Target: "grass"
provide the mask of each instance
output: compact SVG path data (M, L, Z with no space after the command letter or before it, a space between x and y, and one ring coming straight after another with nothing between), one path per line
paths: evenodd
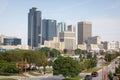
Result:
M52 73L53 70L51 68L47 68L46 71L46 73Z
M15 73L17 74L13 74L10 76L25 76L21 73Z
M8 78L4 78L0 79L1 80L16 80L18 79Z
M101 69L102 68L98 68L94 67L95 68L88 69L86 72L88 73L95 72Z
M78 76L76 77L63 79L64 80L79 80L83 78L82 76Z
M46 71L44 72L48 73L52 73L53 71L53 69L51 68L46 68ZM43 71L43 69L40 70Z
M41 74L33 73L35 72L30 71L29 74L33 76L41 76Z

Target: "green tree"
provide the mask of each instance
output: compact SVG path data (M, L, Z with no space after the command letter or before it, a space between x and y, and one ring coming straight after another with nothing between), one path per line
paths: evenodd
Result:
M18 69L16 68L16 64L14 63L10 63L2 60L1 62L0 60L0 73L1 75L10 74L18 73Z
M80 66L78 62L69 57L57 57L59 58L55 60L53 66L53 75L57 75L62 74L65 78L68 77L73 77L77 76L80 72Z
M75 49L74 53L77 54L79 54L80 56L81 52L81 49Z
M82 50L82 54L87 54L87 50Z
M110 62L114 59L116 58L116 54L110 54L106 53L105 58L106 61Z
M63 49L64 54L66 54L67 53L67 49Z
M110 71L108 75L109 80L113 80L113 75L111 71Z
M53 61L51 59L49 62L48 60L48 65L49 67L53 65Z
M87 59L92 59L92 53L88 53L87 55Z
M61 54L60 53L58 50L54 49L53 48L50 52L50 56L52 57L56 57Z
M120 63L118 67L117 66L115 70L116 74L120 74ZM118 75L118 76L120 80L120 75Z
M1 52L0 55L0 60L3 60L3 57Z
M46 71L46 66L48 65L48 61L46 56L45 53L41 52L37 52L39 53L37 57L37 61L35 62L36 66L40 66L38 67L43 66L43 71L45 75Z
M50 53L50 48L46 47L41 48L39 51L45 53L45 54L48 58L49 51Z

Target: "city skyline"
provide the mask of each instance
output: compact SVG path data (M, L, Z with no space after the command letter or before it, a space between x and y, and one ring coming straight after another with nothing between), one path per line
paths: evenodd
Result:
M119 17L120 11L119 12L120 5L120 1L118 0L105 0L107 1L102 0L98 1L99 0L73 0L67 0L63 1L55 0L51 1L47 0L43 1L41 0L37 1L33 1L25 0L27 1L20 0L22 1L10 0L12 1L6 0L1 0L0 3L0 26L1 24L0 34L4 34L10 36L14 36L22 38L23 44L27 44L27 28L28 24L27 17L28 10L33 7L37 7L42 13L42 19L53 19L58 21L56 22L60 22L62 21L67 23L67 25L69 25L73 24L77 25L77 22L84 21L91 21L93 26L93 31L92 29L93 36L98 36L98 35L102 37L102 40L112 41L113 40L118 41L116 40L120 41L118 34L120 34L119 29L120 31L120 15Z

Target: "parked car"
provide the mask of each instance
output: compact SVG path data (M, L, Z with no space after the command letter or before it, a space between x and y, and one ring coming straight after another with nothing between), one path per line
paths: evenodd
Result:
M92 80L92 76L90 75L86 75L84 79L85 80Z
M92 72L91 76L92 74L92 77L97 77L98 76L98 72Z

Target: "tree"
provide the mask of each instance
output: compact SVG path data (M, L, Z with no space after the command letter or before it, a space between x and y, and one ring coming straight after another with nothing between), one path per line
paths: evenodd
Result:
M75 49L74 53L80 55L81 53L81 49Z
M18 69L16 68L16 64L14 63L10 63L6 61L0 60L0 75L9 75L14 73L18 73Z
M110 71L108 75L109 80L113 80L113 75L111 71Z
M88 53L87 55L87 59L92 59L92 53Z
M3 57L1 52L0 55L0 60L3 60Z
M65 55L67 53L67 49L65 49L63 51Z
M50 48L46 47L41 48L39 51L45 53L45 54L47 57L50 51Z
M58 50L54 49L53 48L50 52L50 56L52 57L56 57L61 54L60 53Z
M87 54L87 50L82 50L82 54Z
M119 65L115 70L116 74L120 74L120 63ZM120 80L120 75L118 75L118 76Z
M40 66L38 67L43 66L43 71L45 75L46 67L48 65L48 61L46 56L45 53L41 52L37 52L39 53L37 57L37 61L35 62L36 66Z
M49 62L48 60L48 65L49 67L53 65L53 61L51 59Z
M53 75L57 75L62 74L65 78L68 77L73 77L77 76L80 72L80 67L79 63L75 60L71 59L73 58L67 57L60 57L62 56L58 57L59 58L55 60L53 64Z

